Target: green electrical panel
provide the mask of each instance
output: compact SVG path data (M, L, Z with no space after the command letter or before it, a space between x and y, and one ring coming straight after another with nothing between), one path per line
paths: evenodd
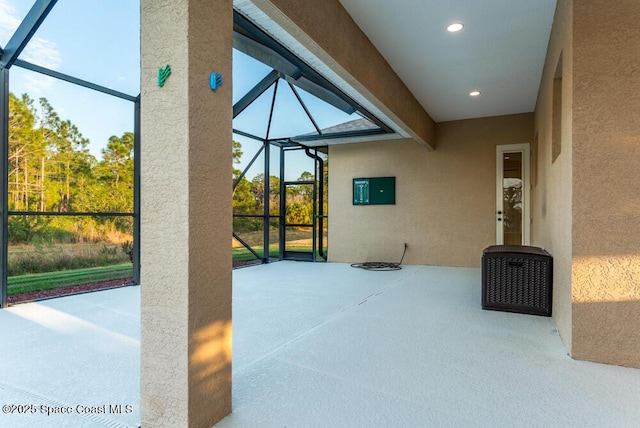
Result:
M372 178L353 178L353 205L364 205L395 204L395 177L376 177Z

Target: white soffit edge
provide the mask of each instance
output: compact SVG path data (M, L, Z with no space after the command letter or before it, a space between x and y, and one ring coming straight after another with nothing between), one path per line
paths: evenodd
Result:
M394 138L411 138L417 141L423 141L415 133L398 118L390 112L385 112L370 100L375 100L378 105L384 105L364 88L357 89L347 79L356 82L340 65L334 62L329 66L330 56L322 49L296 25L287 17L278 10L268 0L234 0L233 4L235 9L280 43L287 48L335 85L347 95L360 104L394 130L396 134L389 134ZM267 14L266 9L277 15L281 22L285 22L292 28L286 29ZM321 54L325 59L320 59Z
M396 133L391 133L389 134L384 134L364 136L345 137L341 138L312 140L303 142L304 146L315 147L319 147L337 145L369 142L397 140L404 140L408 137L403 137ZM295 138L291 139L296 142Z

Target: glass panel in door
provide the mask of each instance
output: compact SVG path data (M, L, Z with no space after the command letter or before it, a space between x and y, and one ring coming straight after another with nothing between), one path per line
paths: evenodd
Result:
M503 185L502 218L503 237L505 245L520 245L524 242L522 238L523 230L523 165L522 152L512 152L508 153L503 153L503 176L502 181Z

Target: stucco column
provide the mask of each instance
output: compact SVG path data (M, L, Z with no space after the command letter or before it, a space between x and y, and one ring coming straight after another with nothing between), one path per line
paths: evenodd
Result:
M231 171L232 111L231 83L232 43L232 0L141 0L141 7L141 286L142 290L141 327L141 415L143 427L209 427L231 411ZM215 92L208 86L211 71L223 74L223 84ZM161 88L158 81L158 70L167 66L172 70Z
M622 365L640 367L640 182L640 123L638 119L640 112L640 28L637 24L640 17L640 3L636 0L591 0L587 2L574 1L573 130L573 231L572 289L573 333L572 355L577 358Z

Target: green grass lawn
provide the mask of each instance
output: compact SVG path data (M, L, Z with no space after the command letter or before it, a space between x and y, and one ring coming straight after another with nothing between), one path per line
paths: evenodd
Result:
M133 269L131 263L110 266L78 269L35 274L31 274L8 277L8 294L13 295L37 291L53 289L61 287L79 285L89 284L97 282L131 278L133 274Z
M77 269L43 273L19 275L8 277L8 295L14 295L38 291L43 291L63 287L88 284L104 281L131 278L133 273L131 263L125 263L109 266ZM250 251L243 247L238 248L233 248L233 261L247 261L256 260L256 258ZM277 244L270 246L269 255L272 258L279 258L279 249ZM301 246L294 249L301 251L311 251L310 246ZM259 246L254 248L261 257L263 253L263 248Z
M243 247L233 248L232 257L233 261L248 261L256 259L255 255L247 249ZM273 245L275 246L270 246L269 255L271 257L279 258L279 252L278 245ZM263 247L254 247L254 251L256 251L262 258L263 252Z
M310 228L302 228L299 230L295 228L287 231L287 238L286 249L295 251L308 252L312 252L312 233ZM257 231L237 232L244 242L251 246L254 250L261 258L263 254L264 232L262 229ZM232 258L234 262L241 261L247 261L258 260L253 254L234 239L232 246ZM279 244L275 244L279 240L277 227L270 230L270 242L275 243L269 246L269 254L270 258L279 258ZM327 233L326 229L323 233L324 237L325 251L326 253Z

